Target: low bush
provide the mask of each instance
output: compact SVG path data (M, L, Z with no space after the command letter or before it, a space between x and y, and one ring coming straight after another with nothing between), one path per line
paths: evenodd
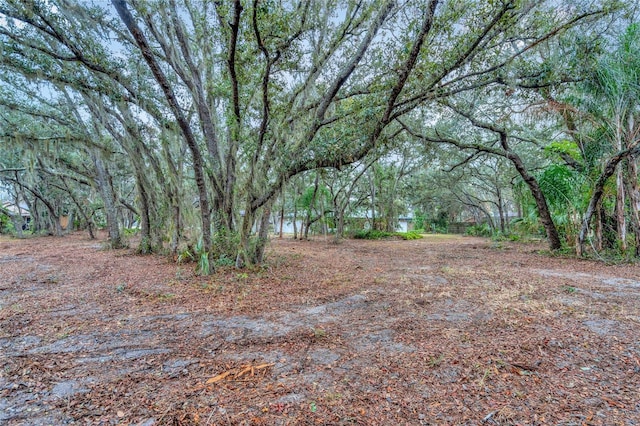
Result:
M421 233L414 231L411 231L407 232L397 232L393 235L395 235L405 240L414 240L423 238L423 236Z
M415 231L403 232L388 232L376 230L361 230L356 232L353 236L353 238L358 239L377 240L398 237L404 240L413 240L423 238L421 234Z
M359 230L354 233L353 238L358 239L377 240L392 237L394 233L376 230Z
M488 224L484 223L483 224L479 224L471 226L467 228L465 234L468 235L472 236L491 237L493 233L491 228Z

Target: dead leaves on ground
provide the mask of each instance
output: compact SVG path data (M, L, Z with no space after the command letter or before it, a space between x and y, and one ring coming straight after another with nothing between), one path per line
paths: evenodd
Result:
M226 371L208 379L205 383L207 385L212 385L224 381L247 381L259 374L264 375L269 367L273 367L274 363L264 363L256 365L249 364L234 368L229 369Z

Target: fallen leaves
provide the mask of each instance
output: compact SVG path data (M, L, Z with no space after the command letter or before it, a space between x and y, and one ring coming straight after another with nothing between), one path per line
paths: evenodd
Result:
M606 397L602 397L602 401L603 399L609 406L624 409L625 407L625 405L619 402L612 399Z
M251 377L255 376L257 372L261 371L273 366L275 363L264 363L256 365L249 364L239 367L230 369L211 378L206 381L205 384L209 385L217 383L222 381L226 379L235 381L242 380L243 377L249 375L247 376Z
M4 357L0 363L0 376L8 383L0 392L19 417L27 396L38 395L28 404L30 423L36 423L45 402L54 425L72 418L86 426L110 424L197 426L220 424L356 424L377 426L392 424L499 424L573 424L580 425L629 424L639 418L640 354L637 343L638 288L603 285L602 274L630 279L640 276L639 265L613 265L603 270L601 263L542 257L530 251L473 251L466 239L451 244L422 242L409 246L393 242L362 243L346 240L339 244L285 239L272 242L268 268L248 272L222 268L212 277L194 277L189 268L177 267L162 257L124 256L115 261L113 252L92 248L95 243L74 235L60 239L28 239L12 242L1 254L18 257L1 265L3 297L16 301L0 312ZM557 289L569 284L590 290L569 295ZM171 303L159 304L154 296L176 294ZM124 298L114 291L120 283L128 283ZM540 263L557 275L540 276ZM167 353L146 352L145 348L167 348ZM47 279L53 274L62 278L55 285Z

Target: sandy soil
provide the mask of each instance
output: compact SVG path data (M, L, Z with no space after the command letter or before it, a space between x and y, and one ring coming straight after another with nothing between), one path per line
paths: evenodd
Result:
M163 256L135 256L132 250L105 250L103 242L78 234L62 238L0 239L0 425L301 425L310 424L411 425L640 425L640 266L606 264L542 255L541 246L494 242L476 238L431 236L417 241L312 241L272 240L265 267L248 270L223 269L211 277L194 276L194 265L177 265Z

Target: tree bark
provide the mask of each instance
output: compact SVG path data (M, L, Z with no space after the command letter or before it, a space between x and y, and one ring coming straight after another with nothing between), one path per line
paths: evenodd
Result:
M298 210L297 209L297 203L294 198L294 203L293 222L293 238L294 240L297 239L298 234L297 221L297 214Z
M261 264L264 259L264 254L267 242L268 242L268 231L270 223L271 207L270 203L264 207L259 229L258 235L258 239L256 243L255 256L253 260L254 264Z
M112 186L111 179L105 166L98 152L92 151L91 156L96 169L98 189L103 199L106 219L111 248L116 249L126 247L122 238L118 221L118 214L116 204L116 197Z
M91 240L95 239L95 235L93 231L93 225L91 220L84 210L81 205L78 201L72 190L68 185L65 179L63 177L63 183L74 204L75 204L80 214L84 220L87 226L88 232Z
M285 216L285 194L284 187L282 193L282 197L281 204L282 202L280 213L280 224L279 239L283 239L283 231Z
M148 42L129 11L125 0L111 0L121 19L135 40L145 60L162 90L172 112L176 119L192 155L194 173L199 196L202 226L203 249L207 254L211 255L212 242L211 237L211 214L206 184L204 177L204 161L196 139L174 93L170 83L156 60Z
M615 206L616 226L618 234L618 238L620 245L621 252L627 252L627 226L625 214L625 203L626 195L625 197L624 176L623 178L624 173L621 167L619 167L616 173L616 202Z
M635 157L631 156L626 160L627 172L625 175L625 185L630 205L630 215L631 223L634 233L635 248L634 253L635 257L640 257L640 213L639 209L640 203L640 196L638 188L638 175Z
M596 220L595 228L594 233L595 231L595 248L599 251L603 250L604 245L603 244L603 223L605 215L604 209L601 202L596 209L596 216L595 220Z
M557 250L561 248L562 244L556 227L551 216L551 215L546 198L537 181L533 176L529 174L520 157L514 153L510 153L508 157L512 162L529 188L536 203L541 222L545 230L549 243L550 250Z
M627 149L619 153L608 159L602 172L596 182L586 211L583 218L581 228L578 237L578 242L576 245L576 252L579 257L585 255L585 249L584 245L590 225L591 220L597 208L604 193L604 188L608 179L614 174L619 163L627 157L636 155L640 142L640 140L633 144Z

